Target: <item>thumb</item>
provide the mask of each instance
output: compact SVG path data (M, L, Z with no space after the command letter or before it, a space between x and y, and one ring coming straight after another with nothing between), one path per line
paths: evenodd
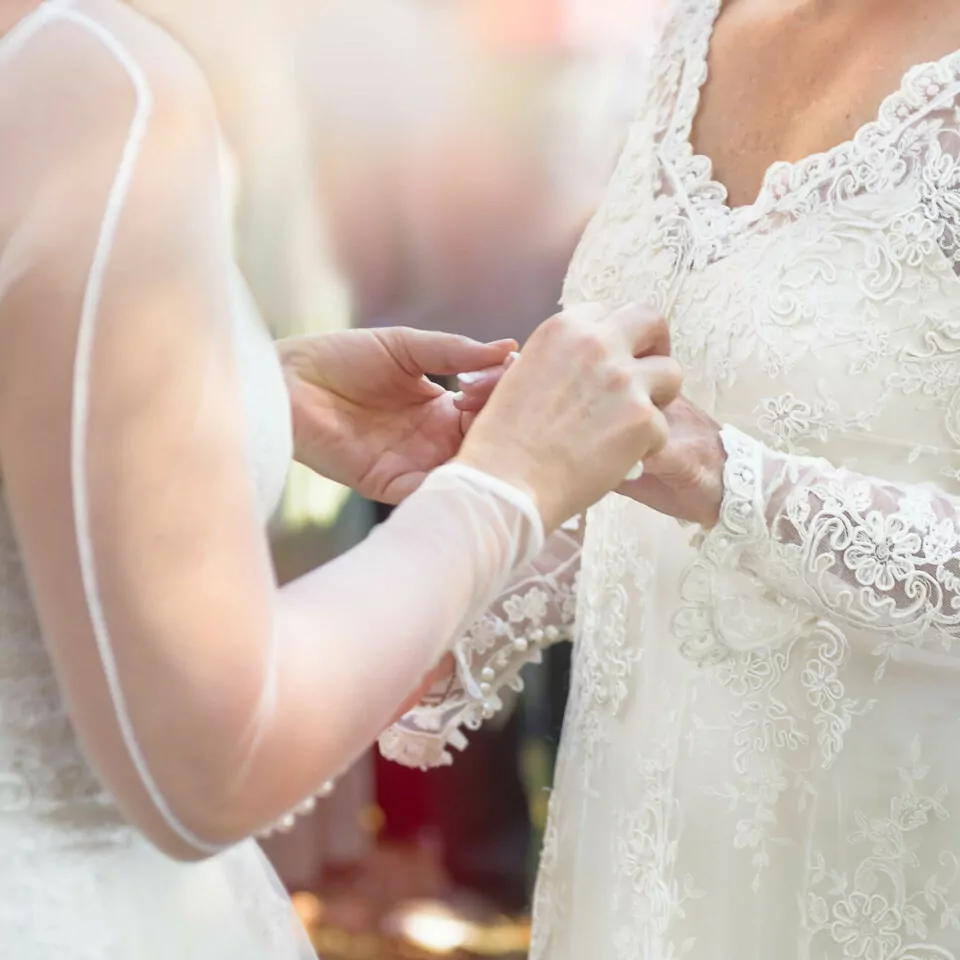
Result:
M503 364L509 354L517 349L515 340L503 340L485 344L463 336L435 331L422 331L411 328L395 327L376 331L377 336L402 368L412 376L421 376L425 374L448 375L482 370Z

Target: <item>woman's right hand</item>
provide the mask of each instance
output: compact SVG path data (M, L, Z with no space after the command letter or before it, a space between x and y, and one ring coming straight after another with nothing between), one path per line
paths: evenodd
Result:
M526 491L533 495L548 533L570 517L586 509L620 484L637 463L656 453L665 445L669 431L661 409L679 396L682 378L678 364L670 356L669 330L664 319L645 306L627 306L611 313L594 304L559 313L540 326L531 337L517 362L508 371L468 433L457 459Z

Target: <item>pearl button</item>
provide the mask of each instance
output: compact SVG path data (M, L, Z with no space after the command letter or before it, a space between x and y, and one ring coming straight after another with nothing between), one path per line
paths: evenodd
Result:
M559 638L560 632L558 628L554 626L548 626L545 630L545 636L547 640L552 643L557 641Z
M317 797L324 799L329 797L334 791L335 787L335 783L333 780L325 782L318 792Z
M487 681L491 681L495 679L496 674L493 668L489 666L483 668L481 672L481 676L482 680Z
M528 650L529 644L525 637L520 637L515 639L513 643L514 648L519 652L525 652Z

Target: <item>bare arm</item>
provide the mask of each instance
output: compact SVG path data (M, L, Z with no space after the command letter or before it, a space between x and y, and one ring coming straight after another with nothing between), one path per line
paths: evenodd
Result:
M275 587L248 466L233 350L234 282L214 115L202 80L180 50L132 17L107 26L67 11L33 40L23 67L22 115L4 116L6 142L24 145L4 158L6 183L3 217L9 228L0 311L0 444L4 484L47 642L77 730L91 760L129 819L174 856L206 855L277 820L353 761L389 720L399 704L537 539L536 523L520 494L465 471L440 471L358 550L279 592Z

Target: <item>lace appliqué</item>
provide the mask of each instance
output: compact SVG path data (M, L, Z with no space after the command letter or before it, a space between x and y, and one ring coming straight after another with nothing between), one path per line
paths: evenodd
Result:
M924 785L931 771L923 761L920 740L911 743L908 763L897 770L901 788L890 801L887 816L871 816L859 809L853 813L856 829L845 838L850 846L863 851L852 874L829 866L835 859L832 851L815 850L808 865L810 887L803 904L806 950L825 954L832 947L841 947L845 957L861 957L867 960L955 960L956 954L933 944L939 931L960 932L960 859L956 850L938 849L936 858L920 859L923 832L932 822L949 820L946 786L931 791Z
M724 428L721 435L728 458L724 472L725 492L717 527L700 538L698 557L685 571L681 581L681 602L671 627L685 657L703 666L722 662L735 653L762 647L780 646L810 630L815 618L803 605L788 599L742 569L742 556L760 551L769 539L762 508L762 467L758 454L759 445L731 428Z
M521 670L528 664L540 664L544 648L572 638L576 611L581 550L585 521L575 516L550 537L541 554L517 572L490 611L469 629L453 646L457 669L453 677L439 682L418 704L380 737L379 746L384 757L407 766L423 769L452 764L452 750L464 750L468 743L462 729L476 730L506 707L506 692L520 693L524 686Z

